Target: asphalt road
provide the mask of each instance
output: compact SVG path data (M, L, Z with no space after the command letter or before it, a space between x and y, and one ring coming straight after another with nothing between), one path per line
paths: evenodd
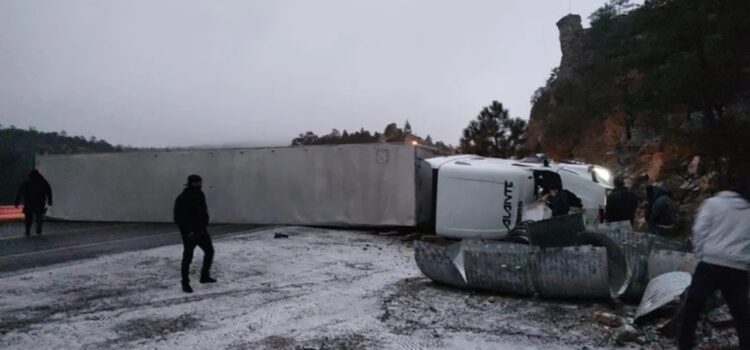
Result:
M0 274L6 274L28 269L115 253L147 249L161 246L181 243L180 233L173 224L123 223L85 223L63 222L46 222L42 236L32 233L32 237L25 237L22 222L0 222ZM213 238L250 231L260 226L254 225L211 225L208 230Z

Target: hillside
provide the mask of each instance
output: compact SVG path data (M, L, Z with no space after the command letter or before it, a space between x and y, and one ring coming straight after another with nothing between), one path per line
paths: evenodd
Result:
M683 234L697 204L717 188L718 180L728 174L750 174L750 39L750 2L743 0L651 0L636 9L625 1L613 0L590 16L591 28L583 28L579 15L567 15L558 22L562 55L560 66L554 70L547 83L533 95L527 149L543 150L554 158L579 158L608 165L631 179L637 189L648 183L662 183L673 189L682 205L680 215Z
M87 139L81 136L68 136L64 133L50 132L40 132L34 129L23 130L12 128L0 128L0 171L0 204L12 204L14 200L18 186L23 181L34 164L34 158L36 154L61 154L107 152L113 152L122 151L122 147L112 145L103 140Z

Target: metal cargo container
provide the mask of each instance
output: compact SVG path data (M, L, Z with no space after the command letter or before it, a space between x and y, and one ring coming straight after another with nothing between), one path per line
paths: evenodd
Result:
M136 222L172 222L173 201L181 191L188 175L194 173L202 175L212 223L236 223L365 226L414 226L418 224L417 197L429 200L431 193L418 195L416 187L417 148L410 145L365 144L361 145L309 146L274 148L199 150L38 156L37 166L53 187L55 202L49 213L52 217L70 220ZM428 183L424 188L432 189Z

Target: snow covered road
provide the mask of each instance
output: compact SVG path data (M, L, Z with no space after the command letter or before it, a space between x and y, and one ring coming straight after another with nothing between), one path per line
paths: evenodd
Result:
M394 237L386 237L371 233L294 227L256 231L215 240L216 254L214 274L220 283L205 286L196 282L202 254L198 249L192 266L194 294L183 294L179 286L179 265L181 246L167 246L144 251L117 254L0 278L0 349L105 349L109 348L152 349L184 348L189 349L466 349L578 349L585 345L590 349L608 345L609 332L583 319L593 306L477 294L436 285L423 276L414 263L412 246ZM287 233L290 238L274 239L275 232Z

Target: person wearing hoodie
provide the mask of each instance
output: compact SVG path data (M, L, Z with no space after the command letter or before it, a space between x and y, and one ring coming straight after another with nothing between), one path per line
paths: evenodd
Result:
M41 235L44 218L47 209L45 204L52 206L52 193L50 185L37 169L32 169L27 178L20 186L15 199L15 207L17 208L23 199L23 212L25 216L25 236L29 238L31 229L34 219L36 219L36 231L37 235Z
M652 230L652 233L663 236L669 236L672 231L677 210L677 205L673 199L673 193L667 189L660 187L656 187L654 190L654 196L655 200L649 216L649 223Z
M183 191L176 199L174 207L174 220L180 230L184 247L181 266L181 282L183 291L187 293L193 292L189 282L189 267L192 261L194 251L197 245L203 250L204 256L200 279L200 283L215 283L216 279L210 277L210 269L213 261L214 251L211 239L207 231L207 226L209 222L209 216L205 196L202 190L202 178L197 175L190 175Z
M750 268L750 203L748 185L739 185L741 180L729 181L728 190L720 192L713 197L705 200L698 211L693 227L693 240L694 253L699 262L694 273L683 311L683 320L678 339L679 350L693 349L696 325L700 314L704 309L706 301L716 290L720 290L728 305L735 324L741 349L750 350L750 303L748 297L750 289L748 280Z

